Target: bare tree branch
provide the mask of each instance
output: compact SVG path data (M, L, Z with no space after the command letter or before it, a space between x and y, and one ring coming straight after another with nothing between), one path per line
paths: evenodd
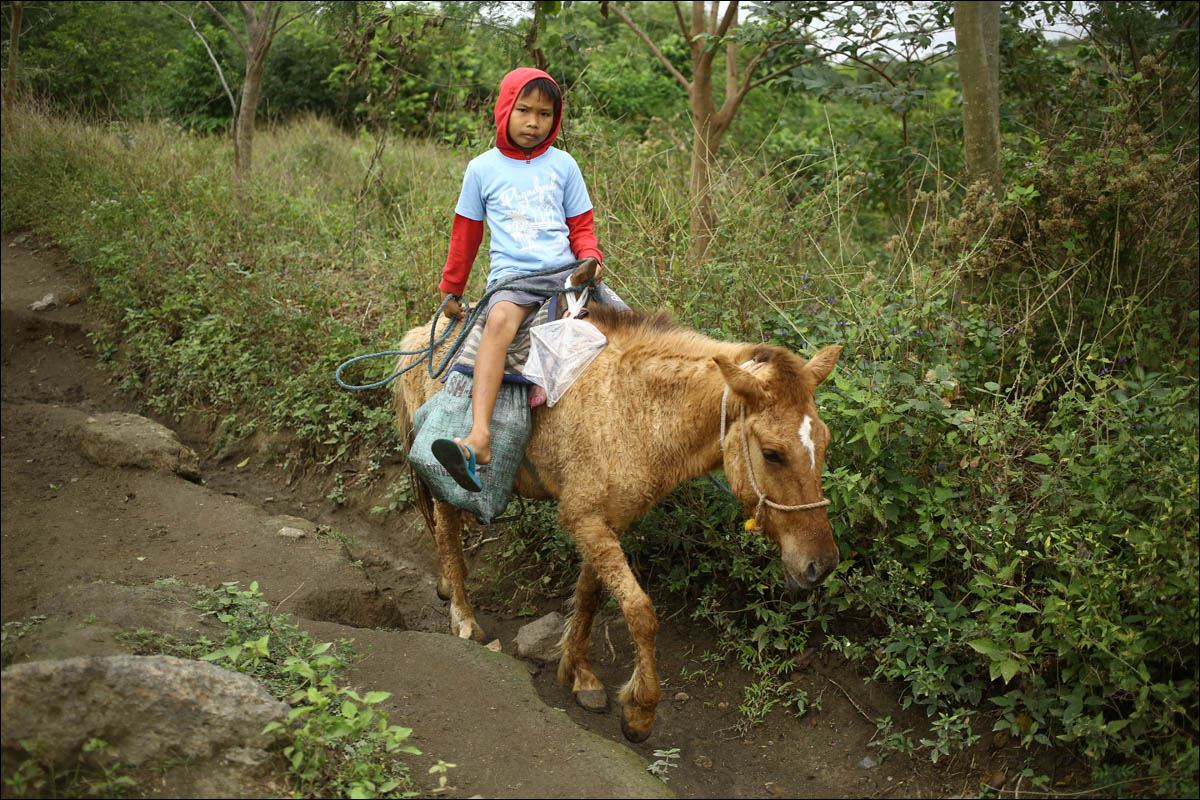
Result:
M617 15L651 51L667 69L670 73L690 94L692 90L692 84L687 79L665 56L649 37L625 12L620 6L613 4L608 8Z
M812 56L800 61L790 63L783 67L777 69L752 82L748 83L741 92L743 95L750 90L766 83L800 66L811 63L815 60Z
M244 54L249 55L249 49L237 31L221 13L208 0L204 0L203 4L208 7L211 13L227 28L234 38L235 41L242 50Z
M690 38L690 33L686 24L683 18L679 0L673 0L673 6L682 37L686 40Z
M275 33L277 33L285 28L293 22L302 17L306 16L310 12L307 10L299 12L286 20L275 29Z
M727 99L737 91L738 78L737 49L737 42L730 38L726 43L726 95ZM751 66L746 69L752 69Z
M237 110L237 104L234 95L227 82L221 67L206 39L198 29L192 17L184 14L176 9L168 3L160 0L160 4L187 21L198 39L200 40L216 69L217 73L231 106L234 123L236 126Z
M724 37L730 28L736 25L738 6L737 0L731 0L727 6L725 15L715 33L717 36ZM715 19L716 6L714 4L713 13Z

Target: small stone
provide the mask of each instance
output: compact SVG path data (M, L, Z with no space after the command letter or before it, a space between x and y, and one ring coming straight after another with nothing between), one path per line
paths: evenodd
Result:
M34 311L42 311L47 309L56 305L56 299L54 293L47 293L40 301L36 301L29 306L30 309Z
M729 708L729 703L725 701L721 701L717 703L717 708L723 710Z
M989 775L985 780L984 783L992 789L998 791L1003 787L1006 781L1006 772L998 770Z
M797 670L804 670L810 665L817 652L815 647L808 647L801 653L794 657L794 662Z
M711 758L703 755L697 755L694 762L697 767L708 769L712 768L713 764Z
M520 656L544 663L558 660L558 644L565 628L566 620L561 614L555 611L550 613L535 621L524 625L518 632L516 639Z
M271 756L264 750L256 748L236 747L232 747L224 753L224 760L229 763L233 763L251 767L261 766L267 763Z
M868 755L858 762L857 766L864 769L875 769L880 763Z
M306 536L306 531L293 527L283 527L278 530L277 535L284 538L298 539Z
M992 746L996 749L1001 749L1007 744L1010 739L1010 734L1006 731L1001 730L994 733L992 739Z
M500 639L495 639L484 646L488 649L494 652L498 653L502 652L502 645Z
M685 692L681 691L674 694L674 701L682 703L687 702L691 697Z

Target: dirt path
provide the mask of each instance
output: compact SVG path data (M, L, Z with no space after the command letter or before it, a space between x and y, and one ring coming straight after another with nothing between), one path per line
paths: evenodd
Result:
M202 419L156 420L173 428L201 455L201 484L150 471L98 467L84 458L67 430L92 414L139 410L106 382L89 339L88 284L77 272L23 237L6 237L3 249L2 543L3 621L28 623L27 634L5 644L5 662L132 651L117 635L132 629L187 630L201 624L179 595L179 585L258 581L265 598L321 640L348 637L365 656L351 677L362 688L389 691L391 721L411 727L423 755L412 759L412 774L423 793L436 786L426 768L440 759L453 763L451 796L655 796L667 787L645 771L660 750L679 749L666 786L683 797L763 797L940 796L975 791L979 781L998 770L1019 770L1012 754L983 745L933 769L925 757L894 755L879 765L874 719L889 715L907 728L923 724L900 710L892 688L862 681L851 665L820 655L795 681L819 702L801 719L777 709L748 732L735 732L750 676L727 664L702 663L701 655L716 648L711 632L688 621L690 610L660 605L660 673L667 684L655 732L644 745L625 745L616 709L600 716L579 710L554 679L554 670L516 659L513 638L527 618L501 612L481 613L481 623L503 644L503 655L449 637L446 609L434 592L432 547L416 514L389 514L385 520L327 501L327 476L291 476L268 462L258 441L214 455L209 452L215 426ZM611 690L629 677L631 651L619 615L611 611L597 622L592 664ZM187 796L224 787L219 778L179 768L143 790L147 796ZM341 534L288 539L276 533L292 517L326 525ZM38 312L28 306L52 293L58 304ZM267 784L224 788L254 794Z

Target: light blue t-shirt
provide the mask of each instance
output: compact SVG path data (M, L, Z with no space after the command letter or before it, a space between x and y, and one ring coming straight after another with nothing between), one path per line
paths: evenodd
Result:
M473 159L467 166L455 213L473 220L486 220L491 233L489 285L505 277L570 263L575 258L570 246L566 219L592 210L592 205L579 167L571 155L552 146L534 159L511 159L494 148Z

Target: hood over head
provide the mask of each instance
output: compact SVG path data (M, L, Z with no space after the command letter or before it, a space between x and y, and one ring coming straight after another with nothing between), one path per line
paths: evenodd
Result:
M511 158L523 160L536 157L545 152L556 140L560 128L562 116L561 103L556 115L549 136L527 155L523 149L511 143L507 133L509 116L524 87L530 82L539 78L553 79L549 74L539 69L522 67L513 70L506 74L502 80L496 102L494 116L497 128L495 144L502 153Z

